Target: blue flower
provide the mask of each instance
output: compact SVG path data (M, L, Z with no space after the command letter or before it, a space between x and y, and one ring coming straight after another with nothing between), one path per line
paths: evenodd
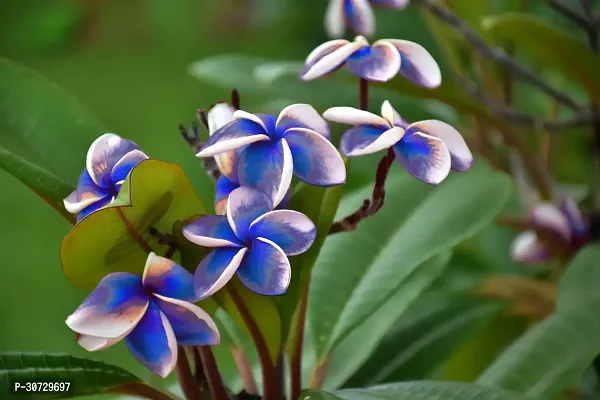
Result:
M96 351L104 349L124 339L131 353L145 366L156 374L164 378L173 370L177 360L177 345L186 346L217 345L220 341L218 329L209 315L197 306L188 302L194 300L195 294L192 274L169 259L150 253L142 277L133 274L120 272L110 274L105 277L72 315L67 318L66 323L72 330L78 333L78 343L88 351Z
M316 228L312 221L300 212L289 210L272 210L272 202L264 193L243 186L231 192L227 205L227 216L205 216L185 226L183 230L184 236L190 241L201 246L217 248L204 258L195 272L195 287L198 298L208 297L220 289L236 274L244 285L255 292L264 295L280 295L286 292L291 278L290 264L287 256L300 254L309 249L316 237Z
M352 30L357 34L367 36L373 35L375 30L375 20L370 3L373 4L395 9L404 9L408 4L410 0L330 0L325 17L325 28L328 35L333 38L338 38L343 37L346 29L346 24L349 24Z
M542 263L548 261L557 254L566 255L572 255L588 241L590 232L590 223L588 218L584 217L574 201L565 198L558 206L551 203L544 202L533 207L529 215L529 223L532 229L525 231L516 237L511 246L511 256L515 261L530 264ZM537 232L542 232L545 237L540 239Z
M466 171L472 166L473 156L462 136L456 129L444 122L435 120L429 120L417 122L410 124L401 117L387 100L382 104L381 117L371 113L349 107L335 107L327 110L323 115L327 120L356 126L343 133L339 149L347 156L351 157L369 154L392 147L396 158L405 169L414 176L423 181L432 184L439 184L446 178L452 168L457 171Z
M234 112L235 120L228 123L212 135L197 155L201 157L210 157L228 152L228 160L224 172L230 183L224 182L217 190L219 197L237 185L252 187L265 193L271 198L274 206L278 206L284 198L290 187L292 175L309 184L321 186L332 186L344 183L346 178L345 165L338 151L329 141L329 126L311 105L304 104L295 104L285 108L278 117L264 114L252 114L239 110Z
M379 40L370 45L364 37L358 35L352 43L343 39L333 40L320 45L310 53L300 74L300 81L310 81L329 74L346 65L352 73L365 80L380 82L387 82L399 73L417 85L429 88L435 88L441 84L441 71L436 61L426 49L416 43L404 40L390 39Z
M123 139L117 135L110 133L101 136L93 142L88 151L86 159L86 167L80 176L76 190L64 200L64 206L69 213L77 214L77 222L93 212L110 204L117 196L124 181L131 170L142 161L149 158L140 150L138 145L128 140Z

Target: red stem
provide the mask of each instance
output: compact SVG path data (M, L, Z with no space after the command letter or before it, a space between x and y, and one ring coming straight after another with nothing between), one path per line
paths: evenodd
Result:
M200 355L205 376L207 380L211 395L213 400L228 400L229 396L225 387L213 354L211 348L207 346L198 346L197 349Z

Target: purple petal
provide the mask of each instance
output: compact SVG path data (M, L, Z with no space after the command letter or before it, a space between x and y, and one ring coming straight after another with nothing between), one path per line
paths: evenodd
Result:
M409 122L402 118L400 114L396 111L389 101L386 100L382 103L381 112L382 117L386 119L391 126L395 126L400 127L404 129L407 129Z
M330 134L329 125L313 107L307 104L294 104L283 109L279 115L276 124L277 131L283 133L291 128L308 128L318 133L327 138L330 138Z
M188 224L183 227L183 235L191 242L206 247L237 247L242 245L232 229L226 217L221 215L208 215L200 218Z
M77 218L77 222L79 222L94 212L110 204L114 199L113 197L108 196L96 202L91 204L78 213Z
M530 216L532 224L537 228L548 232L554 235L566 244L569 244L571 240L571 230L567 218L558 207L550 203L540 203L532 209Z
M442 140L450 152L451 158L451 168L457 171L465 171L471 168L473 161L473 156L464 139L458 131L450 125L444 122L436 120L427 120L414 123L408 126L407 135L416 132L422 132L428 135L436 137Z
M211 317L199 307L191 303L158 295L154 295L153 301L160 309L170 323L179 346L185 346L219 345L220 341L220 337L218 329Z
M289 188L287 192L280 204L277 207L277 209L285 209L289 208L292 195L292 191L291 187Z
M566 199L561 202L559 207L564 216L567 218L569 226L571 230L574 234L578 236L582 236L586 235L589 229L589 224L582 214L576 203L570 199Z
M122 183L126 178L133 168L141 162L149 158L146 154L139 150L133 150L125 155L117 162L113 168L111 175L111 179L113 184L117 184Z
M134 330L125 339L130 352L145 366L154 373L164 378L170 374L175 366L177 361L177 342L172 328L166 317L155 303L151 301L148 309Z
M114 134L110 133L101 136L93 142L88 151L86 161L86 168L93 181L99 186L103 188L110 188L112 184L111 174L115 165L128 153L134 150L138 150L140 146L130 141L122 138Z
M236 119L223 127L213 134L209 138L200 151L197 156L203 158L208 157L212 157L218 154L228 152L258 141L268 140L269 138L264 129L260 124L246 119Z
M229 180L225 175L221 175L218 180L216 184L216 188L214 204L216 213L220 215L225 215L227 202L228 197L232 191L239 187L239 184L236 184Z
M372 47L367 46L358 50L348 58L347 65L351 72L360 77L369 81L386 82L393 78L399 71L401 64L401 58L397 49L389 43L383 42L376 42Z
M336 40L332 40L324 43L315 48L308 56L305 61L305 65L313 65L324 57L339 49L345 45L351 43L347 40L343 39L338 39ZM338 1L340 0L333 0Z
M340 146L342 153L348 157L352 157L371 154L390 147L397 143L404 135L404 129L397 127L386 130L367 125L353 127L345 132L341 139Z
M442 182L448 175L451 168L451 159L449 151L442 140L431 136L420 133L414 133L411 135L405 135L402 140L393 147L396 157L406 170L418 179L430 184L436 185Z
M66 323L73 331L82 334L106 338L116 338L131 330L142 317L148 306L148 297L143 290L141 277L128 273L117 272L107 275L97 286L77 309L74 313L67 318Z
M395 9L402 9L406 7L407 7L410 2L410 0L370 0L371 3L377 5L385 7L387 7Z
M282 200L290 186L293 173L293 165L292 156L288 143L282 139L275 141L251 144L241 155L238 164L238 174L241 186L248 186L256 189L270 196L273 206L277 206Z
M108 193L106 190L97 186L90 176L86 169L84 170L80 176L77 186L77 189L66 198L63 201L66 210L70 213L74 214L78 213L87 207L107 197Z
M154 253L150 253L147 260L143 274L142 282L145 289L153 293L171 298L188 301L194 299L195 295L194 288L194 278L192 274L184 268L168 258L158 256Z
M377 42L388 42L398 49L401 55L401 60L400 73L417 85L429 88L434 88L441 85L441 72L438 64L428 51L420 45L416 43L404 40L390 39L385 39Z
M293 128L288 130L284 140L288 142L292 154L294 175L299 179L312 185L323 186L331 186L345 183L346 177L346 171L344 162L338 151L329 140L313 131L309 129L299 128Z
M86 350L92 352L103 350L111 346L124 338L130 332L128 331L123 335L119 336L115 338L105 338L92 336L88 335L78 334L76 340L78 344Z
M247 238L249 227L257 218L273 209L270 199L263 193L248 187L242 186L232 192L228 200L227 211L227 218L231 227L235 233L237 237L244 241Z
M531 231L525 231L515 238L511 246L511 257L518 262L532 264L544 262L550 260L550 254L543 244L538 238L535 232Z
M278 245L267 239L262 238L258 238L252 241L252 246L238 270L238 276L244 285L258 294L271 296L284 294L286 291L291 279L291 270L289 262L286 255Z
M295 255L300 254L308 250L313 243L316 237L316 227L312 221L306 216L299 212L291 210L274 210L263 215L253 222L250 228L249 237L255 239L259 237L267 239L277 244L283 250L286 255Z
M375 20L372 8L367 0L344 0L344 11L345 17L354 32L359 35L368 36L373 36L375 29Z
M327 110L323 114L324 118L332 122L351 125L370 125L387 129L393 126L385 119L375 114L365 111L350 107L334 107Z
M223 287L233 276L237 270L245 255L247 250L246 248L240 248L225 247L218 248L210 252L202 261L197 268L194 275L196 295L196 299L203 299L210 296Z
M308 81L313 80L333 72L343 66L349 56L362 47L368 46L368 42L363 38L353 41L355 42L347 42L342 46L331 52L312 62L307 61L304 68L300 74L300 81ZM337 45L338 41L334 41Z
M325 16L325 30L328 36L334 38L338 38L343 37L345 32L346 26L346 20L344 10L344 0L330 0Z

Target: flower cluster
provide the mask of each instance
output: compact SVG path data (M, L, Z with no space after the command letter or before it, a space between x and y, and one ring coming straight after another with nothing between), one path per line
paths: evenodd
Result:
M330 37L337 38L342 37L346 28L346 24L350 25L353 31L360 35L369 36L373 35L375 28L375 19L371 8L371 4L396 9L403 9L409 4L409 0L330 0L325 17L325 28L327 33Z

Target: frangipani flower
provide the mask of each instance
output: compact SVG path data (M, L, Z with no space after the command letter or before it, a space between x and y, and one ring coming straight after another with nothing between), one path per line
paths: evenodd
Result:
M325 17L325 29L329 37L338 38L343 37L347 23L355 33L366 36L373 36L375 29L375 20L371 4L378 5L395 9L403 9L409 4L409 0L330 0Z
M201 298L208 297L220 289L236 274L244 285L255 292L264 295L280 295L286 292L291 278L290 264L287 256L300 254L309 249L316 237L316 228L312 221L300 212L289 210L272 210L272 202L264 193L243 186L231 192L227 204L227 216L205 216L185 226L183 230L184 236L193 243L206 247L216 247L199 265L195 273L195 282L196 294Z
M142 161L149 157L140 150L138 145L115 134L109 133L101 136L93 142L88 151L86 159L86 166L79 179L77 189L64 200L64 206L69 213L76 214L78 222L94 211L106 206L115 200L125 179L131 170Z
M351 72L363 79L371 81L386 82L400 73L417 85L433 89L441 84L441 72L437 63L428 51L419 44L405 40L387 39L379 40L370 45L364 37L358 35L352 42L342 39L329 41L315 48L306 59L304 67L300 74L300 80L307 81L321 77L331 73L346 65Z
M164 378L173 370L177 360L177 345L187 346L216 345L220 342L219 332L212 318L197 306L188 302L194 300L194 284L192 274L169 259L150 253L142 277L129 273L120 272L108 274L72 315L67 318L66 323L71 329L78 333L78 343L88 351L103 350L124 338L131 353L145 366L153 372Z
M511 251L512 258L518 262L533 264L546 262L556 255L571 255L586 243L589 238L590 230L589 220L583 216L576 204L572 200L568 199L561 202L559 206L546 202L538 204L530 212L529 219L532 229L524 232L517 236L512 244Z
M224 153L229 154L223 173L228 176L229 181L235 185L252 187L265 193L271 198L274 206L280 205L290 187L292 175L309 184L320 186L331 186L344 183L346 178L345 165L338 151L329 141L329 126L311 105L303 104L296 104L284 108L278 117L264 114L253 114L240 110L234 112L235 120L225 125L211 136L197 155L199 157L210 157ZM220 196L234 187L223 184L218 190Z
M407 171L417 178L427 183L438 184L444 180L452 169L459 171L466 171L472 166L473 156L462 136L458 131L448 124L437 120L429 120L417 122L411 124L405 121L391 105L387 100L381 106L381 116L349 107L336 107L326 110L323 116L330 121L356 126L343 133L340 145L341 152L349 157L359 156L369 154L392 147L396 158Z

